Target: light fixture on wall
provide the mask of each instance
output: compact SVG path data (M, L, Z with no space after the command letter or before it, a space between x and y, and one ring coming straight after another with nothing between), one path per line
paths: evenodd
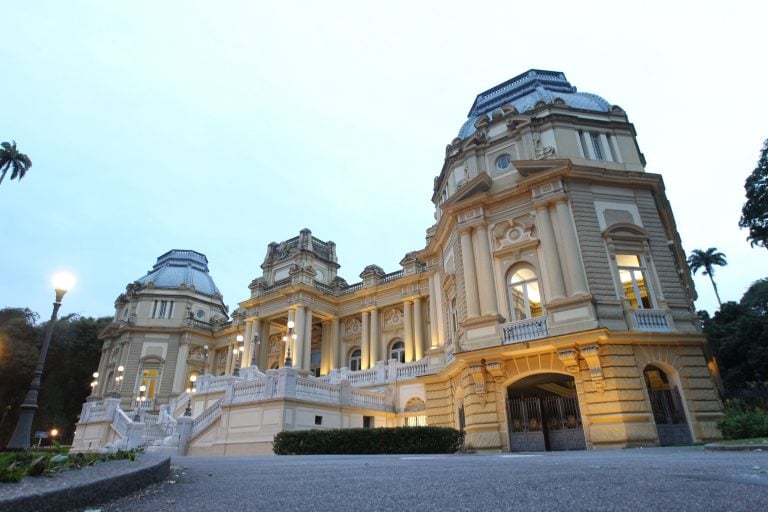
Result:
M6 448L10 450L24 450L30 447L31 432L34 415L38 407L37 400L38 394L41 384L45 361L52 337L54 326L63 296L74 284L74 277L70 274L62 272L55 275L52 280L55 292L55 300L51 318L47 326L38 362L35 367L27 395L20 407L20 412L16 427Z
M235 365L233 372L233 376L239 377L240 369L240 355L244 350L243 343L244 339L243 335L239 334L236 337L237 344L234 349Z
M91 396L94 397L96 388L98 385L98 381L99 373L94 371L92 375L93 379L90 385L92 390L91 392Z
M119 398L123 380L124 378L124 366L120 365L117 369L117 375L114 380L114 387L110 397L114 398Z
M297 340L297 335L295 331L295 324L293 320L288 320L287 325L287 330L286 335L283 336L283 340L286 344L287 349L285 358L284 367L288 368L292 367L291 348L291 344Z

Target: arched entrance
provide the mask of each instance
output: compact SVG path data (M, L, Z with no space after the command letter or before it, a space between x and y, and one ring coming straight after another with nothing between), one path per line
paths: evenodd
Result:
M647 365L644 370L644 377L661 446L688 444L692 442L691 433L687 423L686 416L678 387L671 383L666 373L660 368L654 365Z
M507 410L510 445L510 451L580 450L586 448L574 378L565 375L548 373L534 375L523 379L509 386L507 394Z

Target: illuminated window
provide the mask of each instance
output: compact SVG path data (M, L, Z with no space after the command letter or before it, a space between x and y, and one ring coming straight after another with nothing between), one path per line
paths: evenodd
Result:
M637 309L653 309L654 307L648 284L647 273L641 256L634 254L616 254L616 260L620 282L625 296L629 301L632 308Z
M142 373L139 386L146 386L146 390L143 396L148 400L154 398L156 393L159 382L159 369L145 369ZM138 389L137 392L138 395Z
M359 371L361 368L361 349L354 349L350 354L349 361L349 365L350 371Z
M509 293L511 316L514 320L523 320L541 316L543 314L541 293L540 286L536 275L532 269L528 268L521 268L514 272L509 280Z
M410 416L406 418L406 426L411 427L423 426L427 426L427 416Z
M397 360L401 363L405 363L405 347L403 341L397 341L392 344L389 355L389 359L393 359Z

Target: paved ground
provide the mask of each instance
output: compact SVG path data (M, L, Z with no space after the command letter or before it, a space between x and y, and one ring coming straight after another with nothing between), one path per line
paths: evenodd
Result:
M687 447L517 455L394 456L208 457L174 457L175 475L170 480L100 507L103 512L217 511L378 511L420 510L483 511L508 510L537 511L626 511L649 510L701 511L768 511L768 452L714 452L695 447Z

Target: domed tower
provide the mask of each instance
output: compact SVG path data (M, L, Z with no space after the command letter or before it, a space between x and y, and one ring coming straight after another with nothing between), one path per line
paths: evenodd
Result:
M99 369L99 384L94 394L119 396L126 408L139 394L140 386L146 386L144 408L153 409L180 393L187 387L190 374L201 371L207 345L212 343L214 330L228 323L227 309L222 296L209 273L207 258L204 254L190 250L172 250L160 256L147 274L127 285L125 293L120 294L115 303L115 320L101 335L104 342Z

